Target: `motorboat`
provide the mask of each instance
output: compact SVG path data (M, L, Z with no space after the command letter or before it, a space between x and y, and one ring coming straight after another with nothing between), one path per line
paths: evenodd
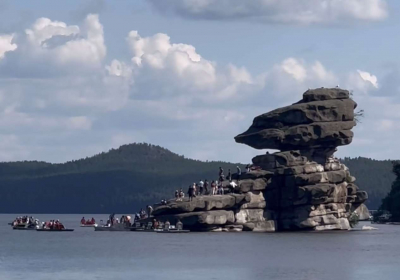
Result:
M37 228L36 231L45 232L43 231L50 232L71 232L75 230L73 229L67 229L65 228L61 229L57 229L41 228Z
M189 233L190 231L191 230L175 229L162 229L164 230L156 231L158 233Z
M105 225L98 225L94 227L95 231L131 231L131 226L124 223L115 223L117 224L109 225L111 224Z
M80 227L96 227L99 225L97 223L91 224L90 222L89 224L87 223L85 224L81 224Z
M39 225L34 223L19 223L21 224L17 224L13 225L13 229L16 230L35 230L39 228Z

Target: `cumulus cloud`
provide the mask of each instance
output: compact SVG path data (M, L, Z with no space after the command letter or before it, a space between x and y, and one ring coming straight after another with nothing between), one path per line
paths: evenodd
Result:
M8 52L13 51L17 49L17 44L12 43L14 36L13 34L9 35L0 35L0 61L3 57L4 58L5 53Z
M99 16L90 14L92 15L88 15L81 26L73 25L69 25L66 23L52 20L48 18L39 18L23 33L17 33L13 37L7 36L5 41L0 39L0 54L2 54L5 44L5 50L14 50L7 54L7 59L4 63L4 69L8 71L3 71L4 75L24 77L32 78L34 76L38 77L61 76L68 74L80 73L86 71L93 71L93 69L102 67L102 62L106 55L106 47L104 41L103 27L100 23ZM12 39L14 44L9 45Z
M148 0L155 8L162 12L170 12L187 18L219 20L245 20L266 23L297 24L330 24L334 23L341 24L345 21L377 21L385 19L388 14L387 4L385 0L327 0L323 1L319 0L287 0L283 1L269 0L165 0L161 1L157 0Z
M379 88L378 81L376 76L364 71L358 70L357 71L362 79L372 84L373 87L378 88Z
M146 88L146 91L136 90L136 94L146 99L163 98L168 98L180 96L187 101L191 101L195 100L203 102L209 102L213 100L224 100L237 98L241 98L238 93L248 88L253 88L258 86L251 75L246 68L233 65L228 65L223 67L219 67L216 62L211 61L204 58L197 52L194 46L182 43L172 43L170 37L166 34L161 33L146 37L141 37L137 31L130 31L126 39L132 54L131 64L115 60L105 68L111 75L128 77L132 78L135 84L135 89Z

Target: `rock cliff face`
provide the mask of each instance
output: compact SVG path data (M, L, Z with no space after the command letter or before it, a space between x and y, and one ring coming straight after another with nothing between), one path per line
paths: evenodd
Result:
M236 142L245 144L257 149L276 149L281 151L257 156L252 159L254 170L240 174L234 174L233 178L238 184L232 194L221 196L203 196L195 198L192 202L170 202L166 205L155 208L154 215L161 220L169 220L173 222L180 219L186 227L193 230L238 231L244 230L259 231L294 230L319 230L346 229L350 227L348 218L352 212L359 208L368 197L367 193L359 190L347 167L332 155L338 146L347 145L352 142L353 136L351 129L355 126L354 111L357 105L349 96L349 92L338 88L330 89L319 88L305 92L302 100L290 106L280 108L256 117L248 130L235 137Z

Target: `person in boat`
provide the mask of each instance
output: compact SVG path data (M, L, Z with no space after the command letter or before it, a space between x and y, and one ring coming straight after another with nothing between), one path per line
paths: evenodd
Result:
M170 222L167 220L164 225L164 229L169 230L170 228Z
M110 213L109 220L110 226L112 226L114 222L115 213L111 214Z
M198 184L198 191L200 196L203 195L204 189L204 183L201 179Z
M91 221L91 223L93 226L96 222L94 218L95 217L92 217L90 223Z
M139 213L136 213L135 216L135 221L142 219L141 218Z
M176 229L178 230L182 230L183 228L183 223L178 219L177 223L176 224Z
M81 222L82 225L85 225L86 223L86 221L84 217L82 217Z
M153 219L152 227L153 229L157 229L159 226L159 224L157 220L155 219Z

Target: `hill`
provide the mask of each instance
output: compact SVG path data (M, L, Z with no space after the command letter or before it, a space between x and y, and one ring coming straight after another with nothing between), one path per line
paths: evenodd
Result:
M10 162L0 163L0 194L1 200L0 213L108 213L112 212L131 213L144 206L173 196L175 189L183 188L186 192L188 185L201 179L213 180L218 178L218 167L222 166L226 171L230 168L234 173L237 164L222 162L204 162L186 158L161 147L148 144L129 144L91 157L59 164L34 161ZM351 172L357 179L357 184L364 190L369 192L370 198L367 204L371 209L378 209L382 199L390 191L390 187L395 177L392 173L392 165L390 161L380 161L364 158L345 158L343 162L350 168Z
M189 184L204 179L212 180L218 178L218 169L221 165L226 171L230 168L234 173L237 164L221 162L204 162L185 158L161 147L147 144L130 144L87 158L59 164L33 161L14 162L0 163L0 196L2 200L0 207L0 212L5 213L88 213L135 212L141 207L173 196L176 189L182 188L186 191Z

